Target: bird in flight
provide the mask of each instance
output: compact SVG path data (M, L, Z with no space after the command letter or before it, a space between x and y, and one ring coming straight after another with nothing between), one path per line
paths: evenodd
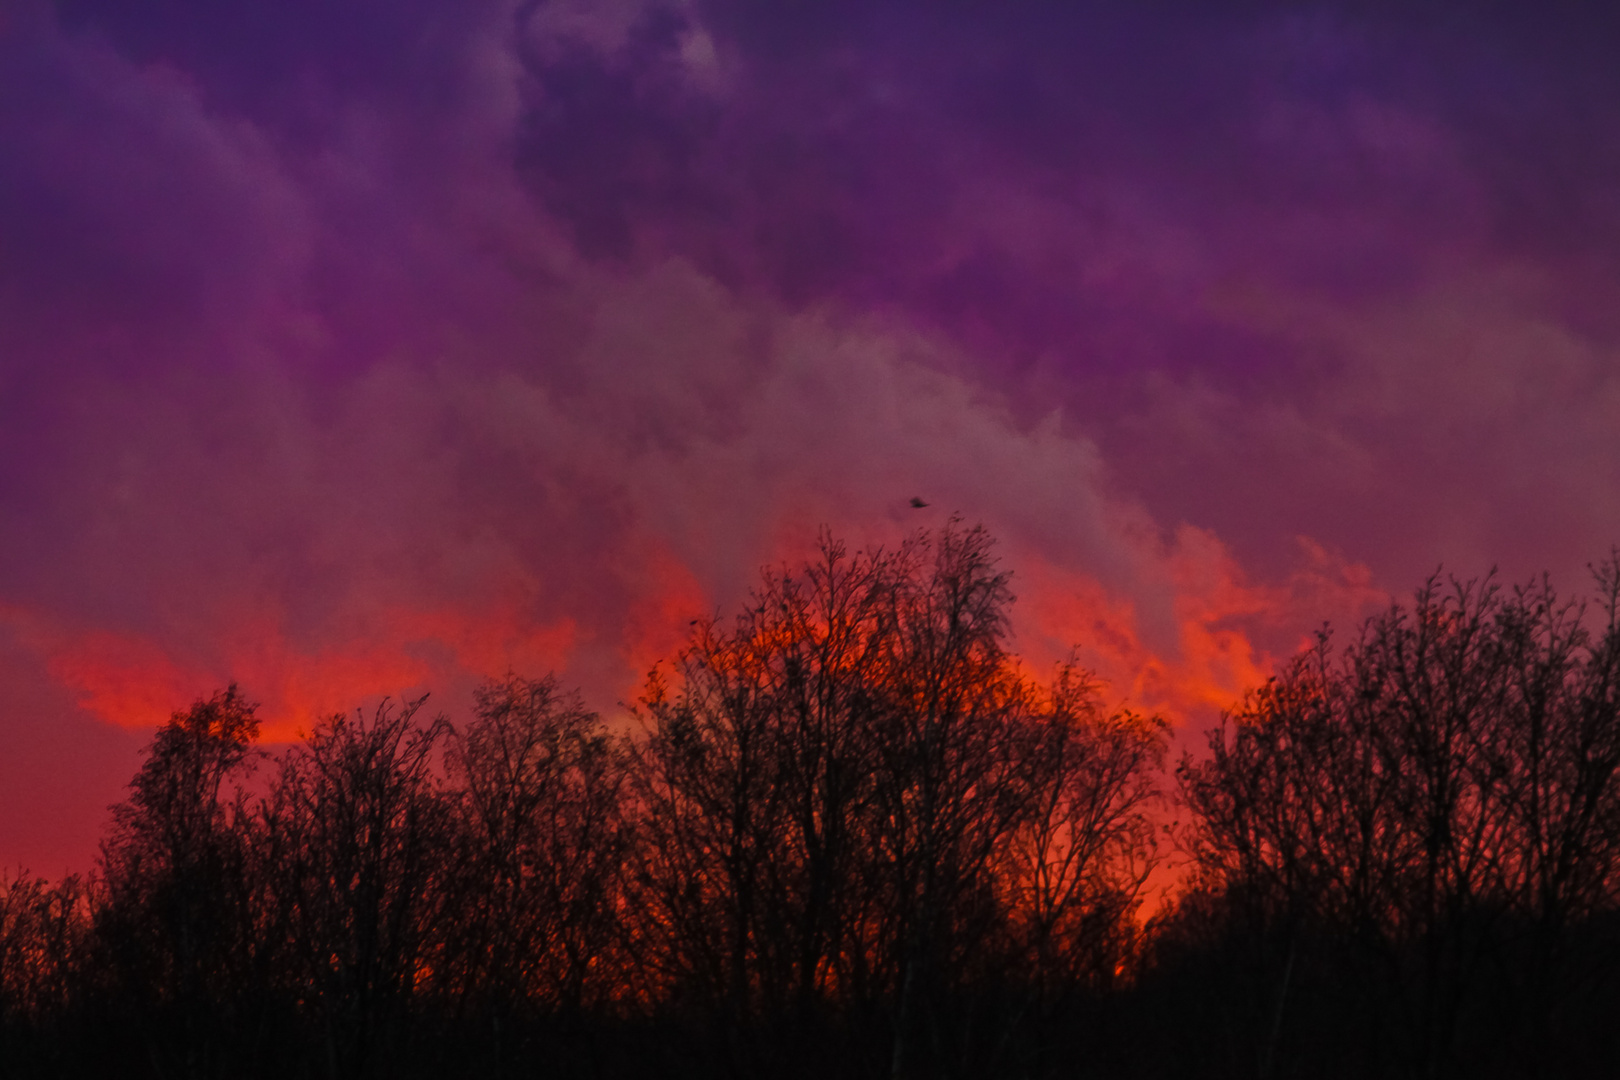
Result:
M929 506L930 504L919 497L913 496L910 500L910 506L914 509L920 509Z

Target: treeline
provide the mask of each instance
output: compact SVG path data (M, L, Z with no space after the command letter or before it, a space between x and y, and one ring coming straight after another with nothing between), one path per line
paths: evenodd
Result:
M1099 710L1091 682L1071 667L1037 687L1005 649L1010 592L984 532L952 529L885 552L850 555L831 541L798 573L767 575L746 611L729 626L699 621L673 671L650 679L632 735L616 736L553 681L510 677L484 685L465 727L426 717L420 702L330 719L275 759L260 754L253 706L233 688L174 716L158 733L114 818L97 878L50 888L26 878L6 887L0 975L5 1061L15 1072L230 1076L582 1075L931 1076L1037 1068L1053 1024L1074 997L1111 987L1136 945L1135 909L1155 848L1151 806L1166 744L1161 723Z
M1193 886L1156 932L1154 980L1169 1008L1189 1010L1223 1069L1263 1076L1615 1076L1620 1064L1620 716L1620 560L1598 567L1596 603L1562 601L1546 582L1507 592L1491 584L1430 581L1413 600L1365 623L1357 640L1336 651L1325 635L1212 732L1207 760L1183 762L1178 772Z
M459 728L414 702L331 718L278 756L259 749L254 708L234 687L173 716L157 733L113 820L96 874L53 884L24 876L0 882L0 1075L181 1077L650 1076L814 1077L1511 1076L1614 1070L1620 908L1620 578L1604 569L1595 619L1542 587L1517 591L1433 583L1336 650L1326 638L1224 719L1205 754L1166 776L1167 729L1160 720L1102 709L1095 683L1071 664L1039 683L1008 649L1011 592L985 532L952 527L885 551L851 554L830 539L807 566L765 575L744 612L728 624L699 620L673 667L650 677L629 733L615 733L551 678L489 681ZM1138 915L1148 872L1167 857L1180 863L1181 893L1144 925Z

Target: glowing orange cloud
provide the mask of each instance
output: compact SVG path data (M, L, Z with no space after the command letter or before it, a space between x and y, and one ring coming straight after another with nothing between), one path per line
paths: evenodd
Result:
M77 693L83 709L120 727L148 727L232 680L259 702L267 741L295 739L321 717L373 698L514 670L536 672L565 668L580 646L582 631L571 618L540 625L519 598L468 607L391 605L345 618L341 631L295 637L274 609L232 618L216 639L199 647L99 629L69 631L18 608L0 608L0 622L45 658L50 676ZM1079 647L1081 663L1105 680L1115 704L1164 715L1184 729L1206 722L1264 681L1281 659L1304 644L1324 616L1346 622L1387 601L1364 567L1348 564L1308 541L1300 540L1301 561L1293 574L1281 584L1253 584L1214 535L1184 526L1169 545L1144 553L1133 593L1107 588L1088 573L1030 551L1008 553L1007 564L1015 569L1017 647L1036 673ZM615 654L619 700L633 702L653 664L675 657L688 638L692 619L711 613L710 600L698 577L662 543L649 537L634 545L622 570L630 601L614 640L600 641ZM521 598L527 590L513 588L504 595Z
M1054 662L1079 646L1082 665L1095 669L1120 703L1137 710L1160 713L1178 723L1211 719L1269 677L1280 660L1305 645L1325 617L1348 622L1387 602L1387 595L1372 585L1370 570L1334 558L1321 546L1301 537L1302 564L1282 585L1252 584L1214 535L1184 526L1158 568L1170 625L1154 626L1143 610L1141 599L1110 592L1092 577L1036 557L1021 557L1018 573L1020 643L1031 662Z
M168 717L172 711L199 696L199 688L215 681L193 669L182 668L154 643L138 637L95 631L50 654L46 668L53 679L79 692L79 706L109 722L126 727L145 727Z
M302 646L290 641L281 620L268 615L234 621L206 660L137 635L94 630L77 634L50 626L44 620L12 607L0 613L21 640L43 654L51 677L78 693L81 708L108 722L132 728L151 727L199 697L235 680L260 705L264 737L271 742L295 739L321 717L353 706L359 701L426 686L457 670L479 676L515 669L548 670L566 663L577 633L570 619L539 627L528 626L515 606L485 610L391 608L368 620L367 633Z
M635 680L622 700L631 702L641 690L641 679L659 662L673 658L687 642L692 619L710 615L708 596L695 575L662 544L650 541L644 544L638 574L641 580L625 623L623 653Z

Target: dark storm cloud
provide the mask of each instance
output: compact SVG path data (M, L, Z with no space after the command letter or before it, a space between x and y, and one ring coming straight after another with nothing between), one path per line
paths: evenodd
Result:
M1099 444L1124 485L1161 519L1210 525L1252 561L1274 563L1290 531L1333 537L1394 580L1415 578L1442 559L1475 568L1498 560L1520 574L1548 564L1569 579L1620 530L1614 507L1579 478L1611 477L1615 451L1604 431L1617 341L1620 141L1614 23L1578 8L1415 10L1409 5L866 5L781 9L655 5L550 11L551 44L526 54L530 96L518 155L526 182L591 258L623 263L677 253L736 290L893 313L965 345L966 377L998 390L1027 422L1059 403ZM1384 506L1397 506L1403 530L1384 528Z
M1039 665L1078 643L1133 704L1206 718L1323 617L1345 618L1430 569L1433 559L1576 570L1620 532L1615 476L1616 145L1608 28L1481 7L1468 16L1334 5L706 5L675 3L305 3L271 5L42 3L6 10L0 36L0 626L0 660L38 708L7 723L69 731L97 717L138 726L236 676L283 734L315 712L428 683L453 695L487 671L556 667L610 708L697 614L730 608L764 562L803 550L824 522L858 542L886 542L957 509L992 526L1021 582L1020 646ZM81 844L115 795L86 780L83 819L13 845ZM12 779L57 775L63 738L26 738ZM86 735L98 755L129 747Z

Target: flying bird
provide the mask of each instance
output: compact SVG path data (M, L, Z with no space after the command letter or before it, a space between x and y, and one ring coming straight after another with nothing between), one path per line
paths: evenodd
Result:
M910 500L910 506L914 509L920 509L929 506L930 504L919 497L913 496Z

